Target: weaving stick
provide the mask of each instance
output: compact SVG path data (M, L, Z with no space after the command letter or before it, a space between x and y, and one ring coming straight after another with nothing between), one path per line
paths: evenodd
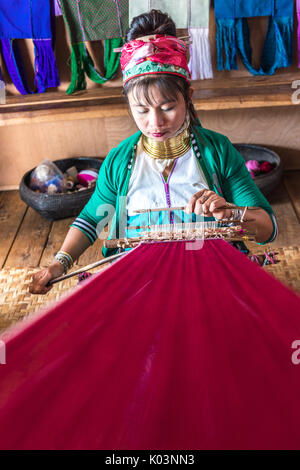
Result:
M125 254L127 252L123 252L111 256L104 259L88 265L81 268L77 270L65 275L51 280L47 283L46 287L50 286L51 285L79 274L88 270L107 263Z
M133 211L134 213L138 214L148 212L168 211L183 210L184 212L185 206L179 206L177 207L169 207L157 208L141 209ZM225 205L218 208L216 209L223 209L221 210L230 209L245 209L245 206L236 206L235 204L229 203L227 204L229 205ZM261 208L249 206L246 208L249 210L257 210Z
M226 224L230 223L232 226L236 225L240 225L241 222L239 220L221 219L217 221L215 221L219 224ZM129 226L128 229L133 230L146 230L150 228L151 230L152 225L146 225L142 226ZM243 222L252 222L256 219L248 219ZM201 225L203 225L207 224L207 222L196 222ZM172 230L172 226L171 225L170 231Z
M256 233L246 232L244 236L236 232L231 234L221 233L210 236L205 236L188 234L186 236L182 234L181 238L179 233L174 232L177 238L170 238L167 233L162 235L161 237L144 237L146 236L140 237L113 239L105 240L103 245L107 248L128 248L133 247L140 243L147 244L147 243L166 242L174 242L183 241L187 242L194 241L198 239L205 239L209 240L222 238L228 241L255 241Z

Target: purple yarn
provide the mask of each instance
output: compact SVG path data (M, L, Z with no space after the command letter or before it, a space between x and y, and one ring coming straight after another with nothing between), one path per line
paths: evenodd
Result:
M50 88L59 86L60 82L57 69L56 62L54 54L52 47L52 43L51 39L46 39L42 40L38 39L34 39L35 55L35 73L36 71L35 81L37 88L37 92L40 93L45 92L46 88Z
M88 272L83 272L79 274L78 275L78 283L79 283L92 276L92 273Z
M25 95L31 93L27 84L18 47L16 41L8 39L1 39L2 53L9 75L16 88L21 94Z

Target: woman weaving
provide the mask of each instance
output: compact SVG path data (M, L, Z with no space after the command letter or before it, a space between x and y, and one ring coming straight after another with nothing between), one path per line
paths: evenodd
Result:
M72 264L97 238L100 232L107 224L107 213L114 209L110 238L121 236L124 213L127 227L126 235L130 237L136 235L136 230L129 227L143 226L149 222L149 213L135 214L135 210L165 207L185 207L185 211L179 210L171 212L164 211L151 213L151 224L164 224L180 222L194 222L201 213L208 220L217 220L236 217L232 210L222 208L229 202L245 207L243 227L255 233L257 243L264 244L273 241L277 234L276 219L272 209L251 178L243 159L225 136L203 128L198 120L191 100L193 92L187 61L186 46L182 40L176 38L176 28L174 22L166 15L157 10L133 18L126 42L122 49L121 60L125 95L139 132L122 141L118 147L111 150L101 167L94 194L70 228L63 244L51 265L35 274L30 289L30 293L45 294L53 287L46 286L50 280L60 276L70 268ZM247 206L255 206L258 210L251 210L251 221L247 222L248 215ZM106 256L114 253L104 248L102 253Z

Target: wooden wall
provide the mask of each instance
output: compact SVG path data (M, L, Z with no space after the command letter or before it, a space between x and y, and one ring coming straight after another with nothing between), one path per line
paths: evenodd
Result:
M117 117L71 120L40 122L17 125L4 125L0 127L0 189L11 189L16 188L23 174L44 159L48 158L52 160L77 156L104 156L113 147L136 130L135 125L129 115ZM267 146L278 152L283 158L286 169L300 169L300 106L287 106L285 107L268 107L257 109L237 109L213 111L199 111L199 116L203 126L225 134L235 143L253 143ZM65 90L70 82L69 49L67 36L62 18L57 18L57 30L56 53L61 81L60 90ZM216 55L214 13L211 6L210 25L211 50L214 73L213 82L228 87L232 78L251 77L239 60L239 71L216 71ZM249 20L252 33L253 58L254 64L258 65L267 23L266 18ZM31 41L22 41L21 46L26 62L27 71L33 86L33 54ZM102 66L101 62L104 45L100 42L93 45L92 54L98 66ZM300 77L300 71L297 67L295 52L293 67L277 71L276 75L281 76L293 72ZM8 82L6 90L8 96L18 94L6 75L2 64L5 78ZM113 87L121 85L120 72L116 78L103 86ZM102 87L88 81L88 89ZM296 52L296 18L295 20L295 50ZM295 91L291 87L291 94Z

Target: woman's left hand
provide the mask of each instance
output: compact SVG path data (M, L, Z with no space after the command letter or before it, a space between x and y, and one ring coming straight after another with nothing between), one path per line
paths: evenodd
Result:
M207 217L214 217L219 220L221 219L230 218L232 214L232 209L217 209L227 204L225 199L217 194L213 191L205 189L203 189L192 196L190 200L185 209L185 213L191 213L193 212L198 215L203 215Z

